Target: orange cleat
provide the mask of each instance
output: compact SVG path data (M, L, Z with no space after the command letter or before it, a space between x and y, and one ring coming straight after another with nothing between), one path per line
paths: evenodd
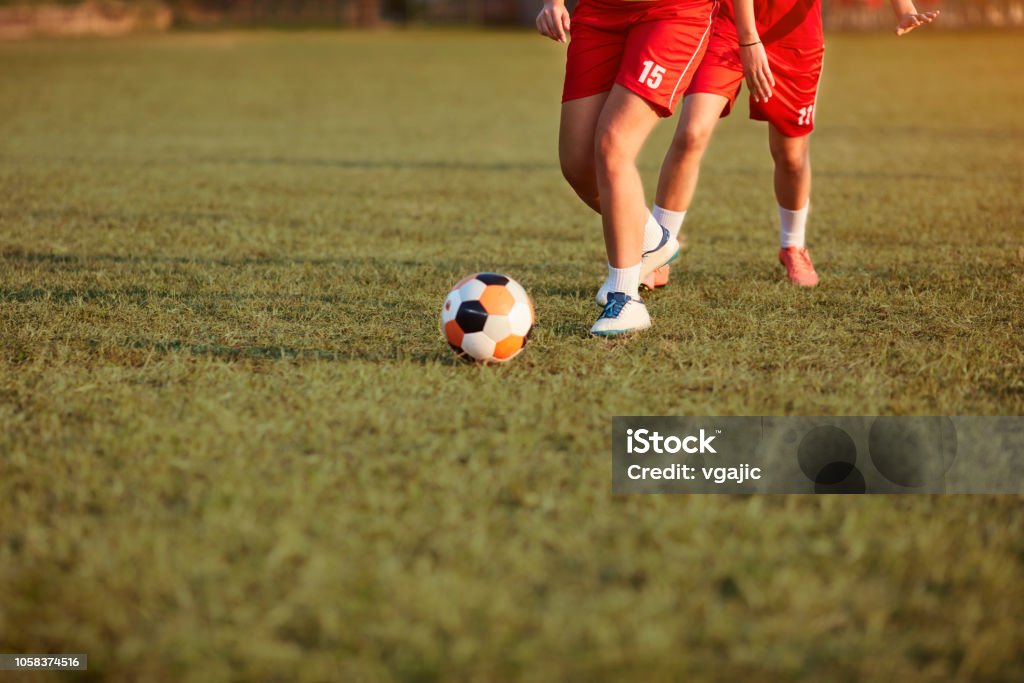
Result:
M669 283L670 265L666 264L652 272L641 281L642 286L649 290L662 287Z
M799 286L812 287L818 284L819 278L811 261L808 250L804 247L790 247L779 249L779 261L786 269L789 281Z

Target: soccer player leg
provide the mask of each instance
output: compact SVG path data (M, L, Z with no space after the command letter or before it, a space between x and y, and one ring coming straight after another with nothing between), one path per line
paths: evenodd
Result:
M667 231L670 239L678 244L679 254L685 247L686 239L682 231L682 226L696 187L701 161L719 118L728 112L731 100L722 95L708 92L698 92L684 96L680 116L673 138L665 155L659 176L655 201L651 210L659 225ZM668 284L670 266L666 264L653 272L642 281L649 290ZM738 80L734 89L738 90Z
M652 290L666 286L669 282L670 276L670 265L667 264L654 271L641 281L641 286L648 290ZM681 250L683 245L681 243Z
M682 104L680 117L672 140L663 160L652 214L679 244L681 250L685 248L686 239L682 231L682 226L697 185L700 164L718 120L729 114L740 88L743 74L735 46L729 40L712 33L707 50L687 90ZM650 289L668 284L670 266L666 265L656 271L643 282Z
M811 187L810 136L791 137L783 134L774 124L769 124L769 145L774 164L774 191L780 209L792 212L806 211L808 207ZM804 246L804 227L795 225L793 229L780 234L780 246Z
M697 184L700 164L718 120L728 108L730 100L719 94L700 92L685 97L675 133L664 158L659 177L655 202L652 208L652 214L662 227L668 231L669 238L677 243L681 252L685 244L685 237L682 233L682 226ZM667 271L660 276L667 283ZM654 278L653 285L658 287L658 278Z
M563 176L583 202L597 213L601 212L596 173L594 150L595 133L598 119L608 94L606 92L568 101L562 104L559 135L559 158Z
M776 83L772 97L766 102L751 102L751 118L768 121L769 125L769 144L774 163L774 186L780 220L780 246L779 259L786 269L788 278L792 283L803 286L815 286L819 279L806 248L805 235L811 186L810 135L813 129L817 92L821 69L822 49L774 48L770 50Z
M656 114L663 117L669 116L688 85L707 47L713 16L714 3L661 3L644 10L644 16L629 32L616 84L645 101ZM657 281L649 276L676 258L681 250L677 237L650 212L644 225L641 264L641 278L650 288ZM610 277L597 293L598 304L605 305L609 291L613 291ZM663 212L661 219L671 221ZM666 282L664 273L660 282Z
M602 217L609 268L610 292L601 315L591 330L592 334L603 336L618 335L650 327L650 317L639 295L643 231L648 216L641 177L636 166L636 159L643 144L661 114L651 103L630 90L616 84L609 95L598 124L595 146L598 185L602 204Z
M559 158L563 175L580 198L594 210L600 213L594 154L594 144L597 122L609 92L613 86L625 44L626 30L612 30L615 26L607 26L608 30L600 30L593 24L601 24L603 18L587 5L581 5L573 18L572 39L568 48L559 133Z
M686 92L679 121L661 167L654 211L655 216L674 236L678 236L697 184L700 163L719 118L729 115L743 78L743 70L735 49L726 44L718 35L711 37L709 47Z
M819 280L806 246L805 235L809 206L811 175L809 151L810 136L790 137L782 134L774 124L769 124L769 144L774 163L774 182L780 222L780 243L779 260L786 270L789 281L796 285L812 287L818 284Z

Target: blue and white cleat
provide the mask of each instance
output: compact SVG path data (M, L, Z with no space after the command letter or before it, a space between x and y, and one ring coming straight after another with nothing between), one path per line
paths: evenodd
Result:
M651 327L651 320L646 307L642 300L631 297L621 292L613 292L608 297L608 301L600 316L591 329L591 334L597 336L615 336L627 334Z
M662 226L662 240L656 248L643 253L641 259L641 270L640 277L642 281L656 270L676 260L681 252L681 246L678 240L672 238L670 232ZM599 288L596 298L598 305L605 307L610 290L606 282Z

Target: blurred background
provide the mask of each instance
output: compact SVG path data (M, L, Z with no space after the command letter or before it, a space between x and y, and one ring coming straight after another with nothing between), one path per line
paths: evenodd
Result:
M136 32L170 30L176 28L206 28L256 26L291 28L324 27L375 27L414 24L456 24L506 26L531 26L542 0L0 0L0 39L14 39L42 35L115 35ZM1024 27L1024 0L918 0L918 9L941 9L945 15L936 28L948 30L977 27ZM893 23L887 0L824 0L825 25L828 30L886 30Z

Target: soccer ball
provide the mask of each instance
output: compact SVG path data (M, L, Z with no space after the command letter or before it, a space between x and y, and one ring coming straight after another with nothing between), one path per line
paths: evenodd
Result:
M484 363L498 363L507 361L517 355L524 347L534 324L534 310L532 302L522 285L506 276L493 273L479 273L464 279L454 286L445 299L441 312L441 328L449 344L460 357Z

